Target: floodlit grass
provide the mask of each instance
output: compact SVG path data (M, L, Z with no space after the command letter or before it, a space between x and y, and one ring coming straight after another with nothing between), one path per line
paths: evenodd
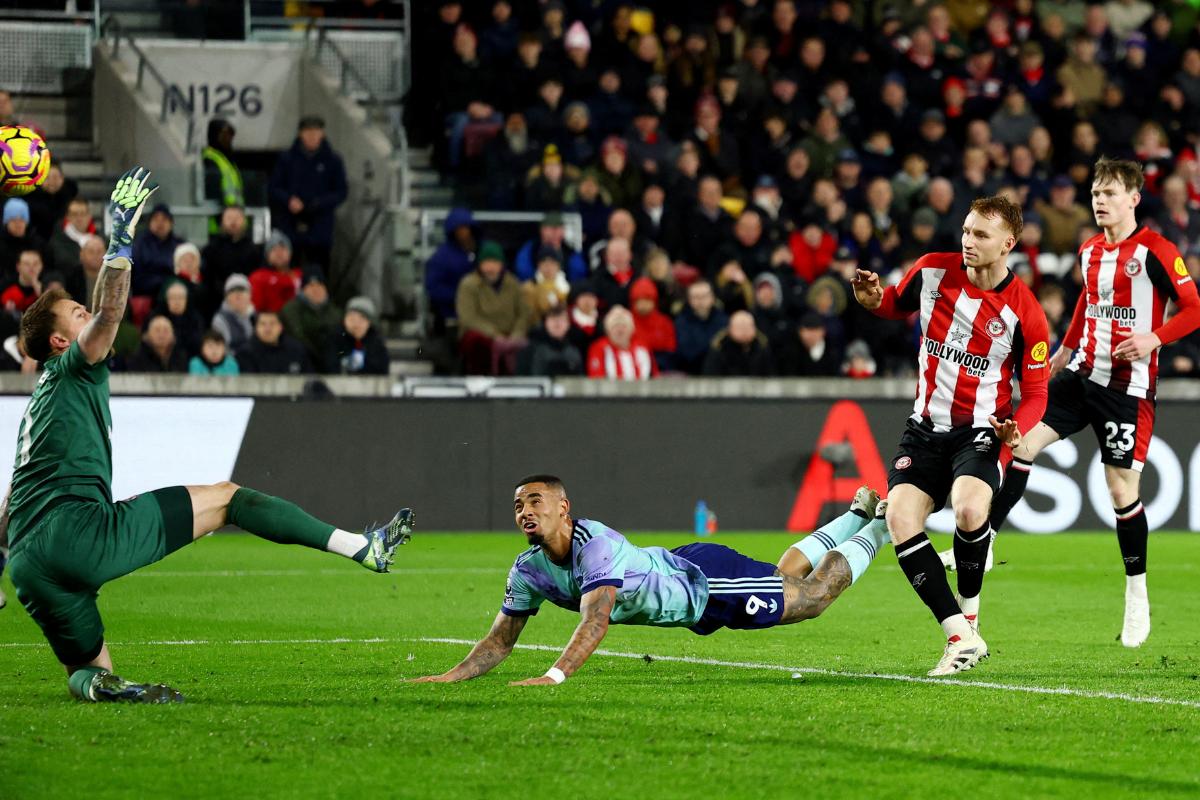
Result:
M469 647L422 638L478 639L485 633L502 600L505 572L524 541L514 535L421 535L401 551L396 574L378 577L335 557L237 535L213 537L103 589L100 602L117 671L128 678L168 682L185 692L189 703L175 707L95 707L70 700L63 673L3 579L11 603L0 615L0 798L135 797L725 798L1002 796L1143 797L1200 796L1200 567L1195 536L1154 534L1150 550L1153 633L1143 649L1129 651L1118 643L1124 583L1114 535L1002 536L997 553L1003 563L987 577L981 620L993 657L960 680L992 686L945 685L876 676L923 676L941 654L941 632L903 579L889 547L863 579L818 620L772 630L696 636L686 631L613 626L601 647L618 655L596 655L571 681L554 688L509 688L507 681L542 674L556 659L554 652L520 649L488 676L459 685L410 685L404 679L448 669ZM521 643L562 647L579 617L548 605L527 626ZM794 537L783 534L729 534L715 540L773 562ZM646 534L632 537L639 544L681 545L683 536ZM720 660L722 665L670 661L662 657ZM1034 694L1019 687L1069 690L1063 694Z

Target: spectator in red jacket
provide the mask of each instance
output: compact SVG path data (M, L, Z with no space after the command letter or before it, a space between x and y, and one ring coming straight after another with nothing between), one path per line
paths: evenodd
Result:
M826 272L832 262L837 245L836 238L823 229L816 222L808 222L799 230L790 235L789 243L793 256L793 268L796 275L806 283L811 283Z
M288 301L295 297L300 288L301 272L291 268L292 252L291 243L287 236L279 231L274 231L268 239L264 247L266 265L254 271L250 276L252 304L257 311L279 312Z
M606 316L604 322L605 335L594 342L589 350L587 370L589 378L602 378L626 380L644 380L658 375L658 370L650 350L634 338L635 329L633 316L625 307L617 305L613 307Z
M43 262L40 251L33 249L26 249L19 253L16 266L17 280L0 294L0 306L5 310L18 316L24 312L43 292L41 277Z
M676 346L675 326L672 318L658 310L658 289L653 280L648 277L641 277L634 281L630 289L630 301L632 308L637 339L651 350L659 370L672 370Z

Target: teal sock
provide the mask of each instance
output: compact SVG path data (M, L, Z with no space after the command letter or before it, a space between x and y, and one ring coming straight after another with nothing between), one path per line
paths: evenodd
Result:
M845 557L851 569L851 579L852 585L864 574L877 553L890 539L885 520L875 519L865 525L845 542L833 549Z
M791 546L807 557L814 569L828 551L837 547L859 532L870 521L852 511L847 512Z
M68 684L71 695L80 700L94 702L90 689L92 682L96 675L108 673L104 668L88 666L79 668L68 677Z
M228 521L254 535L280 544L297 544L325 551L336 526L320 521L291 502L246 488L239 488L231 500L228 510Z

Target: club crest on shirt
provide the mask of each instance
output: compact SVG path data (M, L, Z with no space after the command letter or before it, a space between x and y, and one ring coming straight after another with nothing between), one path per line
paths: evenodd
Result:
M894 461L894 469L901 470L908 468L912 463L912 459L907 456L903 456Z
M1127 277L1135 277L1141 273L1142 269L1142 265L1140 261L1135 258L1131 258L1126 261L1123 268Z
M1188 276L1188 271L1185 263L1182 257L1177 257L1174 263L1173 268L1176 274L1182 277Z
M994 316L988 320L985 326L985 330L988 335L994 339L1000 338L1005 335L1008 329L1007 323L999 316Z

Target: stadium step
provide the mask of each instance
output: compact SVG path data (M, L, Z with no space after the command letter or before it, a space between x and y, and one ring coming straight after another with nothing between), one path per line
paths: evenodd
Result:
M65 139L77 140L87 139L91 136L92 113L90 96L72 95L51 96L18 94L13 97L16 117L23 123L43 132L50 143Z
M393 377L410 376L428 376L433 374L434 370L434 364L430 361L391 361L389 365L389 375Z
M422 344L420 339L415 337L396 336L387 338L386 343L390 359L394 360L416 360L422 358L421 348Z

